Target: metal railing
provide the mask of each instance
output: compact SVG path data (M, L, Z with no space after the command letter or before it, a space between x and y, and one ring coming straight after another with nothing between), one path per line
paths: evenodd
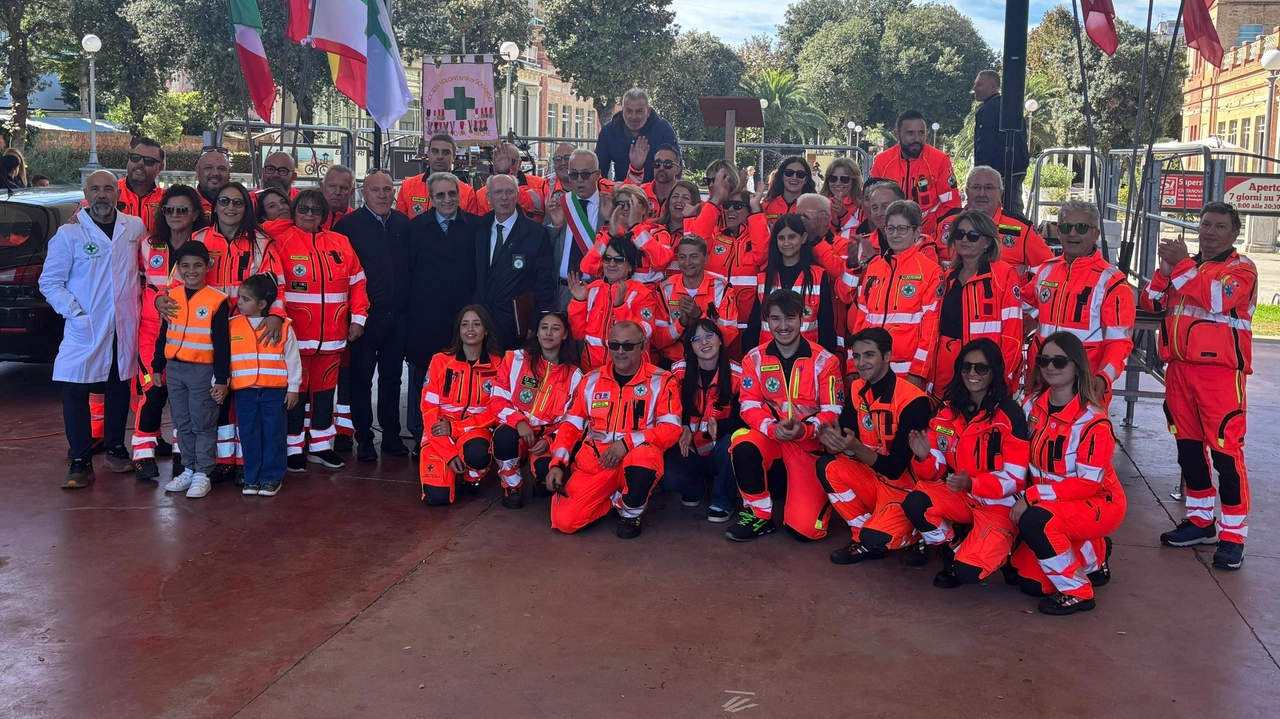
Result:
M773 151L780 155L791 154L802 154L807 151L837 154L852 154L860 168L867 168L870 156L860 146L745 142L737 142L734 147L741 150L750 150ZM527 136L518 138L526 143L570 144L581 147L597 145L597 138L578 138L543 136ZM704 140L680 140L679 144L681 148L724 148L724 141Z

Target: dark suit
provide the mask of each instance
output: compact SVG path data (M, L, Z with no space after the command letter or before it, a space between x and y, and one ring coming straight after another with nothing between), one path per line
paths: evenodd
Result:
M474 295L476 274L475 225L478 217L459 210L450 224L447 238L443 232L435 210L429 210L411 220L408 229L409 288L406 321L406 356L410 365L409 428L418 441L422 435L420 403L422 385L431 357L449 346L452 342L459 313Z
M544 227L517 212L514 223L495 259L490 263L490 242L495 220L494 212L489 212L476 223L475 240L476 279L474 301L487 309L493 319L498 339L504 350L519 347L523 339L517 336L513 299L528 294L533 295L535 313L552 309L557 277L549 235Z

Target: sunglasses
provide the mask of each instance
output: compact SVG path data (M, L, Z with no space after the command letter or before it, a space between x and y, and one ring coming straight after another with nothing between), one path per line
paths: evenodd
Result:
M1072 234L1082 235L1094 228L1088 223L1083 222L1071 223L1058 222L1057 226L1060 232L1064 234Z
M590 171L570 171L567 175L570 179L579 181L588 179L598 172L598 170L594 170Z
M1066 368L1073 361L1068 357L1063 355L1051 356L1041 354L1036 357L1036 363L1038 367L1042 369L1047 368L1051 365L1056 369L1061 370Z
M619 265L627 262L626 258L618 256L605 254L603 257L603 264L615 264Z
M810 174L807 169L803 170L786 169L779 172L783 177L790 178L795 178L804 177Z
M669 170L674 167L679 167L681 164L673 160L653 160L653 167L660 167L665 170Z
M829 183L838 184L847 184L852 182L852 176L836 175L829 175L827 179Z
M153 167L158 165L162 162L155 158L144 156L138 153L132 153L128 155L128 161L132 163L142 163L147 167Z
M217 199L217 204L220 206L225 207L229 205L236 208L240 208L245 205L245 201L241 198L235 198L223 196Z
M951 241L954 243L963 240L975 243L982 241L985 236L981 233L977 231L972 231L964 232L957 229L952 231L951 236Z
M975 363L966 361L961 363L961 374L975 374L979 376L986 376L990 370L990 365L982 362Z
M609 350L614 351L625 351L630 352L640 347L645 343L641 342L629 342L609 341L607 344Z
M620 208L627 212L631 209L632 203L631 201L619 201L615 203L615 206Z
M722 206L724 210L741 210L746 208L747 204L746 202L739 200L725 201Z
M180 216L189 214L193 208L186 206L177 206L165 205L160 208L163 214L169 216L177 215Z
M230 152L227 148L218 146L204 146L201 150L201 154L212 152L218 152L229 158L230 156Z
M312 215L321 216L324 210L323 208L316 206L311 206L301 205L294 209L299 216Z
M572 155L562 155L558 156L554 156L552 159L555 164L560 164L567 163L570 159Z

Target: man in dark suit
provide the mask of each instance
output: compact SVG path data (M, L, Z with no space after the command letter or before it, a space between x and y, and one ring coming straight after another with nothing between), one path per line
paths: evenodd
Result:
M451 345L459 313L464 306L470 303L476 288L476 217L460 210L459 180L451 173L439 172L429 175L426 183L433 207L411 220L408 233L410 279L408 304L406 353L409 365L408 425L414 437L413 452L416 456L422 438L421 391L431 357Z
M1024 120L1023 131L1016 134L1012 168L1006 168L1006 134L1001 131L1002 97L1000 93L1000 78L996 70L983 70L977 75L972 90L974 98L980 105L975 114L975 123L972 167L987 166L995 168L1001 175L1006 192L1001 205L1017 217L1022 213L1022 186L1029 163L1027 139Z
M578 149L570 155L566 192L553 195L548 201L548 211L543 225L549 230L553 247L553 264L556 275L555 281L556 293L554 308L563 312L567 309L571 298L567 280L570 272L578 272L585 248L589 248L594 244L596 235L603 225L607 224L612 207L611 198L613 183L601 180L598 159L592 150Z
M484 306L493 318L498 341L504 349L516 349L523 341L523 335L538 312L551 309L554 301L555 279L552 248L546 228L517 212L519 186L511 175L491 175L486 186L488 198L494 210L480 218L476 226L475 255L476 269L475 302ZM517 320L517 311L524 315Z

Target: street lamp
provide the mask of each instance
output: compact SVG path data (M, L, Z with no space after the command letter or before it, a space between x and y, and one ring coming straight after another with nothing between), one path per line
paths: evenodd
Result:
M765 169L765 150L764 146L765 140L765 132L763 111L769 107L769 100L762 98L759 101L762 112L761 141L759 174L760 172L760 181L763 181Z
M1261 58L1261 66L1268 71L1268 78L1269 86L1264 124L1264 148L1262 154L1275 158L1275 146L1272 127L1274 116L1273 112L1276 102L1276 83L1280 75L1280 50L1272 49L1265 52Z
M89 92L90 114L90 149L87 167L94 168L100 167L97 153L96 136L96 70L95 61L96 53L102 48L102 43L99 37L93 34L83 36L81 44L83 50L87 53L89 60L89 70L90 88Z
M1028 152L1031 153L1032 143L1032 127L1033 115L1039 109L1039 104L1037 100L1033 98L1028 98L1024 104L1024 108L1027 114L1027 130Z
M513 83L513 73L516 61L522 50L516 42L506 41L500 45L500 55L507 63L507 73L508 111L507 118L509 130L514 131L515 95L515 89Z
M933 143L935 147L938 145L938 141L937 134L940 127L940 123L934 122L931 126L933 133Z
M855 146L860 146L860 135L864 128L860 125L855 125L854 128L855 138L854 142Z

